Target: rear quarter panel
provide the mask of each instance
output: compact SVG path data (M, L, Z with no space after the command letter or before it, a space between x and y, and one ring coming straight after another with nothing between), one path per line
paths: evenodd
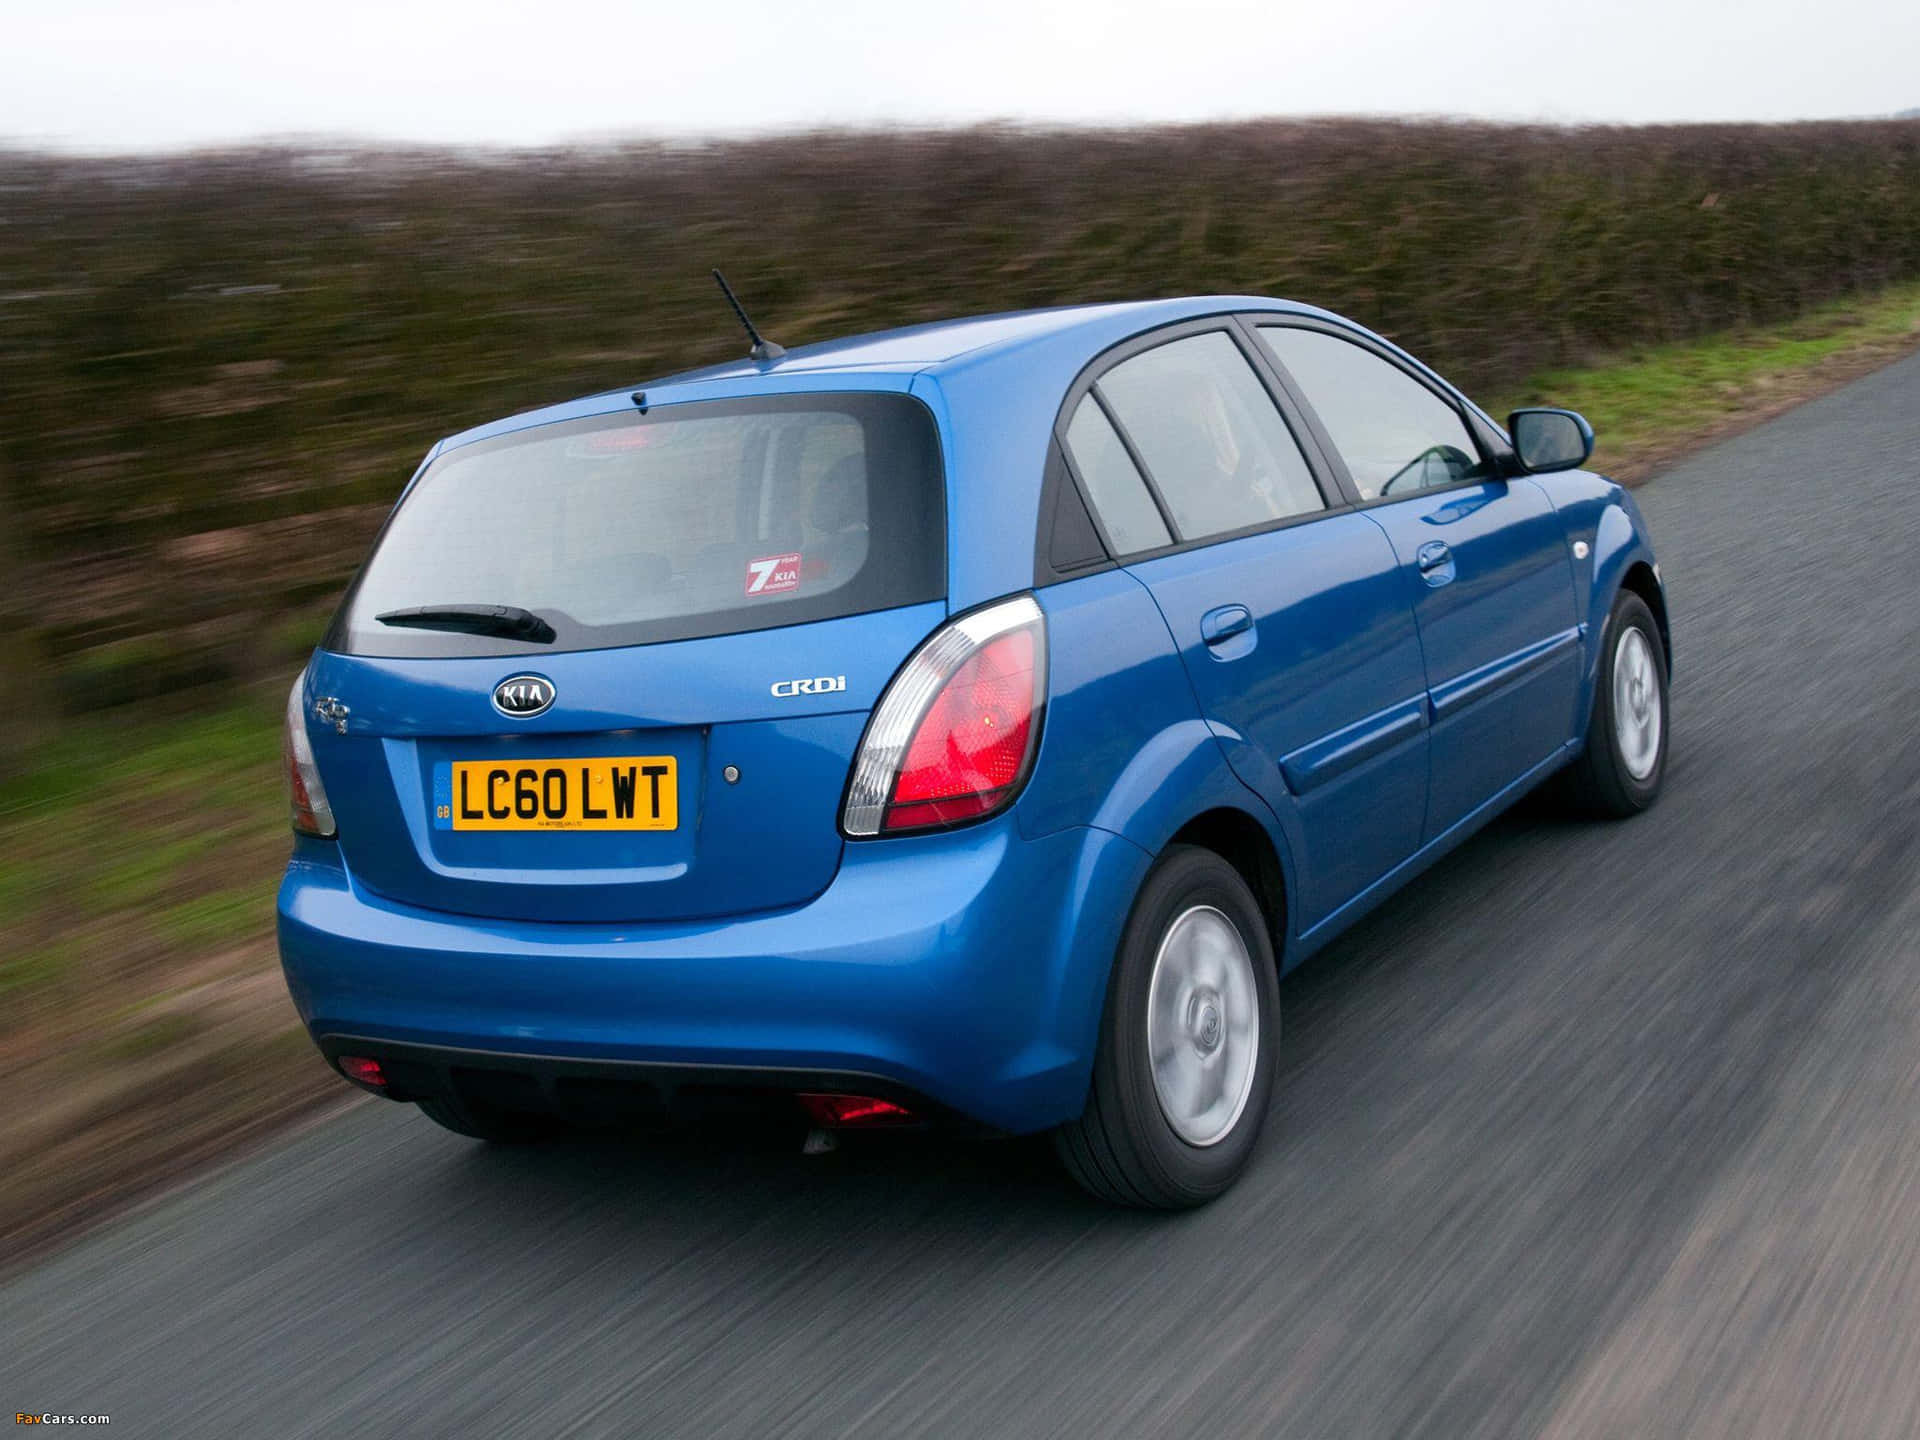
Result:
M1033 838L1072 826L1091 826L1121 835L1148 855L1157 855L1186 822L1212 809L1236 809L1249 815L1270 835L1280 859L1288 894L1296 893L1290 837L1270 808L1232 772L1219 741L1204 721L1164 619L1146 588L1125 571L1116 569L1041 589L1036 596L1048 618L1050 676L1048 707L1033 777L1016 810L1023 834Z

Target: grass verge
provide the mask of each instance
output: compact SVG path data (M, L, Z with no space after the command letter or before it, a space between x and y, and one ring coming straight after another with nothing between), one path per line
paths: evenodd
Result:
M134 706L76 721L36 748L0 795L0 1083L11 1102L0 1115L0 1267L121 1203L349 1093L310 1051L283 987L272 945L272 895L288 847L278 762L283 681L251 687L220 709L159 714ZM1920 346L1920 284L1819 308L1788 324L1618 355L1535 377L1509 404L1565 404L1586 412L1601 436L1596 467L1635 481L1701 443L1758 421Z
M305 1042L279 976L272 940L274 889L288 847L278 764L283 683L253 687L220 710L159 715L133 707L70 724L36 751L0 793L0 1052L0 1085L8 1096L0 1136L0 1265L120 1202L342 1094Z
M1789 323L1729 332L1686 343L1640 349L1598 359L1587 366L1539 373L1495 412L1499 418L1519 405L1564 405L1581 411L1594 425L1598 438L1594 467L1633 485L1693 449L1753 425L1920 347L1920 284L1908 284L1815 308Z

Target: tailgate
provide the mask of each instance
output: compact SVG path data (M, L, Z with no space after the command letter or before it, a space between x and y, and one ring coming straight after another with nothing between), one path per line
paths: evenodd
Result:
M602 922L698 918L801 904L824 890L840 863L839 811L851 763L871 707L905 655L945 617L944 604L934 602L816 623L660 644L529 657L395 658L319 653L309 674L306 713L324 696L347 706L346 733L310 718L308 726L350 871L368 889L404 903L501 919ZM551 707L526 719L504 714L493 703L496 684L529 673L552 685Z

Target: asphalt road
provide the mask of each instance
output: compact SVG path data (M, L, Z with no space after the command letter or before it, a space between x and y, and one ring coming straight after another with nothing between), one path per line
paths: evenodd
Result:
M0 1288L0 1405L111 1415L113 1435L567 1434L693 1435L1908 1435L1920 1430L1920 962L1920 356L1693 459L1641 491L1670 584L1677 653L1670 786L1655 811L1626 825L1571 824L1538 807L1501 822L1282 985L1286 1047L1276 1104L1251 1173L1214 1207L1172 1220L1112 1212L1082 1201L1034 1144L865 1148L820 1161L759 1144L581 1145L496 1154L443 1134L408 1108L371 1104L318 1126L83 1241Z

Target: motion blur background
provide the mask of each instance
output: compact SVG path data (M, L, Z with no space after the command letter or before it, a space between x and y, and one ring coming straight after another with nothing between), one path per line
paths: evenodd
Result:
M506 412L735 355L743 342L706 276L724 267L762 328L786 345L969 312L1202 292L1285 294L1345 312L1411 348L1493 408L1543 401L1585 408L1601 428L1597 466L1634 479L1693 442L1914 346L1920 307L1920 118L1920 8L1861 0L1625 5L1125 3L801 6L742 0L724 7L148 3L0 4L0 566L0 1151L0 1261L344 1092L298 1035L271 950L272 888L286 849L276 727L285 692L399 487L436 437Z

